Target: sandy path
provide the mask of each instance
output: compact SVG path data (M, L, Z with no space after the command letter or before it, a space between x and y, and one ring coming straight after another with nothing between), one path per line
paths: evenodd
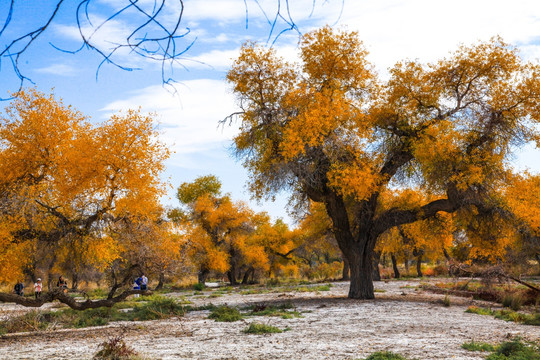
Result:
M97 350L98 344L109 337L124 332L126 342L138 351L152 359L362 359L373 352L386 350L396 352L411 358L424 359L484 359L483 354L461 350L461 344L471 340L497 343L517 335L532 340L540 339L540 327L526 326L495 319L491 317L465 313L466 308L473 300L460 298L451 298L452 307L443 307L440 303L441 295L429 294L406 287L417 285L415 281L393 281L377 283L376 288L382 290L374 301L360 301L346 299L347 283L335 283L329 292L315 292L301 293L295 292L243 295L234 293L215 298L193 296L189 299L198 305L210 302L242 306L252 303L291 301L303 314L303 318L285 319L273 317L250 317L240 322L222 323L207 319L208 311L190 312L184 318L159 321L119 323L106 327L5 336L0 338L0 359L89 359ZM240 332L253 320L290 330L280 334L248 335Z

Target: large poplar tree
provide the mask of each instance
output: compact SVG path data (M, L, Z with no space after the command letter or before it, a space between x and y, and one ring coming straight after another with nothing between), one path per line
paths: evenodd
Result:
M372 266L373 250L380 236L393 227L431 218L439 212L473 211L478 214L491 215L498 207L498 197L493 194L506 182L511 171L509 157L518 146L538 139L537 123L540 118L540 69L538 65L522 62L515 49L498 39L468 47L463 46L447 58L427 65L414 61L399 62L391 69L389 81L381 82L366 59L367 53L355 32L340 32L327 27L305 34L300 44L300 64L291 64L276 55L276 51L251 44L245 45L227 76L238 99L241 130L233 141L237 154L251 174L251 188L257 197L271 196L281 190L291 190L296 198L323 203L330 218L338 245L350 264L351 278L349 298L373 299ZM381 202L381 195L397 186L425 193L426 202L418 205L385 207Z

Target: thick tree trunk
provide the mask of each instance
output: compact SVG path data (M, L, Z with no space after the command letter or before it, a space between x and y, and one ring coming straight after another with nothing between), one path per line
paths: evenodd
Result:
M206 281L207 275L208 277L209 271L206 269L201 269L198 273L198 282L202 284L204 284Z
M421 268L422 260L422 256L421 254L417 256L417 260L416 267L418 277L423 277L422 271Z
M231 285L237 285L237 282L235 273L234 268L231 268L231 270L227 272L227 276L229 281Z
M163 272L160 272L159 275L158 279L158 283L156 287L155 288L156 291L162 289L164 284L164 279L165 277Z
M355 299L374 299L373 274L373 270L372 255L370 251L360 251L360 247L354 247L358 249L349 255L350 257L350 273L351 277L350 286L348 297Z
M248 284L250 276L252 277L253 272L254 274L254 269L253 267L249 267L244 274L244 276L242 280L242 284Z
M394 273L394 277L397 279L401 277L400 276L399 270L397 264L397 260L394 254L392 252L391 254L391 260Z
M346 281L350 280L350 267L349 262L345 256L343 256L343 265L342 276L342 280Z

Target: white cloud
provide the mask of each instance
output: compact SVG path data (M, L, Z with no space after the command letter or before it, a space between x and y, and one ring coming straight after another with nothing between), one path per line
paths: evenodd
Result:
M485 41L494 36L500 35L509 43L525 45L533 41L540 28L540 2L532 0L500 1L502 0L486 1L457 0L450 2L443 2L428 0L394 0L385 2L353 1L345 1L345 7L340 23L346 25L351 30L357 30L361 38L370 51L370 59L383 71L398 61L406 58L419 60L423 62L432 61L445 56L451 51L455 50L459 44L471 44L480 40ZM527 56L539 57L540 53L536 52Z
M229 142L236 130L234 127L218 128L218 121L223 119L234 111L234 100L231 94L226 90L226 84L222 81L202 79L200 80L186 81L177 86L178 94L173 94L160 86L152 86L137 91L127 98L113 102L105 106L102 110L108 113L127 109L140 107L144 112L156 112L162 128L162 138L172 149L176 153L171 160L174 163L183 163L182 155L197 152L204 153Z
M47 67L35 69L36 72L50 74L60 76L73 76L79 71L74 67L69 65L63 64L54 64Z

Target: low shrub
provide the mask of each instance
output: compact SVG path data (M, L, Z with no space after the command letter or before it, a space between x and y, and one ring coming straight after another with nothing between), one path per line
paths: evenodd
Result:
M516 311L520 310L523 304L523 299L521 295L522 294L506 293L503 297L501 302L503 306L511 309L515 311Z
M540 360L540 347L538 344L530 343L523 343L519 337L510 341L500 344L495 350L495 352L487 357L486 360Z
M244 333L251 334L256 334L277 333L281 333L284 331L274 326L269 325L255 322L252 322L248 327L243 330Z
M234 322L242 319L243 317L239 310L237 308L224 305L213 308L208 318L220 322Z
M193 289L197 291L201 291L205 289L206 287L204 283L197 283L193 285Z
M98 352L94 355L93 360L134 360L140 358L138 353L133 349L128 346L124 341L122 336L117 336L106 341L100 344Z

